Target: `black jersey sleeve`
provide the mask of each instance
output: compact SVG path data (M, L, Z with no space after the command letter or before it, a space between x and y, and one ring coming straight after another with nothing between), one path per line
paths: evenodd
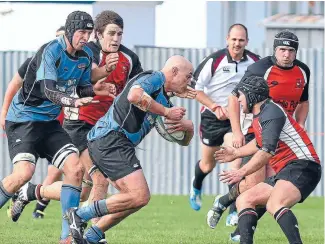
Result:
M143 70L143 69L140 61L137 55L135 54L134 53L133 60L133 64L131 72L129 76L129 79L131 79L138 74L144 71Z
M46 97L52 102L58 105L68 107L75 107L75 101L77 100L76 98L72 98L70 97L65 93L60 92L56 87L56 81L52 80L43 80L41 81L40 82L41 86L44 91Z
M19 76L23 79L24 78L27 71L28 66L32 58L30 57L31 58L27 58L24 62L19 68L18 71Z
M144 71L143 70L141 63L137 54L125 46L121 44L119 48L119 51L123 53L123 54L127 56L130 62L131 66L129 73L128 80L132 79L134 77L138 74Z
M76 90L78 97L82 98L83 97L94 97L95 95L95 91L94 93L93 86L91 85L87 86L78 86L77 85Z
M306 76L306 83L302 94L300 98L300 102L308 101L309 99L309 91L310 75L310 70L308 66L302 62L298 60L295 60L295 64L299 66L305 74Z
M87 42L87 47L92 51L93 55L93 57L92 62L96 64L98 66L100 63L100 54L101 48L99 43L98 42L94 42L92 41L88 43Z
M274 155L277 147L281 132L285 124L286 118L285 114L278 106L271 102L266 104L261 113L259 117L259 122L261 127L262 133L262 145L259 146L260 149L273 155Z

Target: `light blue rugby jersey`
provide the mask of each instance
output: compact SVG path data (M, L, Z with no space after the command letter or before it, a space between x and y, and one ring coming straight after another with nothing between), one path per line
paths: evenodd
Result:
M52 80L56 81L56 88L61 92L68 94L69 96L75 92L77 86L87 86L91 85L91 78L92 52L86 45L81 51L77 51L75 56L71 56L66 50L67 46L64 40L64 36L61 36L56 39L42 46L32 58L28 66L24 79L23 86L14 97L7 114L6 120L14 122L39 121L48 121L55 120L61 111L61 106L55 104L48 100L40 83L43 80Z
M114 100L113 104L106 114L102 118L98 120L96 124L88 134L88 140L91 141L98 139L107 135L111 131L118 131L126 135L126 136L135 146L138 145L151 130L154 126L154 122L158 115L149 112L145 112L139 109L128 101L127 96L132 86L138 85L157 102L166 107L171 107L172 105L163 87L165 83L165 77L163 73L159 71L148 71L139 74L128 82L126 86L119 96Z

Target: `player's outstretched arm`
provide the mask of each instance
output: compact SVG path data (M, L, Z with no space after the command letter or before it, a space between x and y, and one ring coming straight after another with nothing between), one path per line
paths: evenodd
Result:
M17 72L9 83L6 91L1 111L1 125L4 130L5 128L5 120L8 110L13 98L20 88L22 87L23 81L22 76L21 78L18 72Z
M78 107L87 105L91 103L95 103L98 101L94 101L92 97L86 97L78 98L80 99L70 97L69 94L64 93L59 91L56 87L55 85L56 81L52 80L43 80L42 79L41 84L43 86L44 92L47 98L54 103L60 106L71 107Z
M240 106L238 100L238 99L235 95L231 94L228 98L228 114L231 125L231 126L233 133L233 146L236 148L238 148L244 145L245 143L245 138L242 132L240 124Z
M214 101L205 94L204 91L197 90L197 93L195 99L202 104L208 108L212 110L213 110L213 109L216 105Z
M238 158L241 158L255 154L258 150L257 146L256 145L256 139L254 139L244 146L239 148L235 148L227 146L224 146L220 147L220 149L214 153L214 158L220 163L225 163L230 162Z
M251 174L255 172L267 164L269 160L272 156L273 155L269 153L262 150L260 150L256 153L255 153L251 160L245 165L241 168L237 170L225 171L219 174L219 180L223 182L224 183L233 184L238 182L246 176Z

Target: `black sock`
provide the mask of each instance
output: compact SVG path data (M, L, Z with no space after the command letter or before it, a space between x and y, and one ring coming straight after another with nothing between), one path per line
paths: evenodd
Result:
M40 189L42 185L40 184L36 185L31 183L30 182L27 190L27 195L28 201L41 200L40 193Z
M225 207L228 208L231 204L235 202L237 197L240 195L239 190L239 183L241 182L238 182L231 188L227 194L221 197L220 196L219 203L221 204Z
M243 210L239 213L239 216L238 225L240 232L240 243L243 244L253 244L253 238L254 232L256 228L257 222L257 214L255 210L251 208L247 208Z
M275 220L277 221L288 240L290 244L302 244L302 242L299 231L297 219L296 218L292 211L289 208L283 207L277 211L274 215Z
M198 161L195 167L195 177L193 183L193 187L199 190L201 190L203 181L204 179L210 172L206 173L202 172L202 171L199 165L200 161Z
M240 235L239 229L239 225L238 224L234 232L231 233L231 236Z
M264 206L260 206L255 208L257 209L255 210L258 216L258 220L264 215L266 211L266 207ZM232 236L239 235L240 235L239 228L238 224L234 232L231 233Z
M229 214L234 213L232 212L237 211L236 207L236 203L234 201L229 207ZM230 192L230 189L235 185L233 184L229 185L228 186Z
M43 200L38 200L34 210L33 212L41 211L42 212L44 211L50 202L50 200L45 201L42 199Z
M266 210L266 206L258 206L257 208L256 206L256 211L258 215L258 220L265 214Z

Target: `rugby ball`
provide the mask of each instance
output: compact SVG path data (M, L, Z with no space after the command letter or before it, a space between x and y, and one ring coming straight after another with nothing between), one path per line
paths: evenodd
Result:
M179 131L171 133L168 133L167 128L166 128L162 117L160 116L159 115L156 119L155 123L155 127L157 131L162 137L168 141L172 142L176 142L181 141L183 140L185 136L185 132L183 131Z

